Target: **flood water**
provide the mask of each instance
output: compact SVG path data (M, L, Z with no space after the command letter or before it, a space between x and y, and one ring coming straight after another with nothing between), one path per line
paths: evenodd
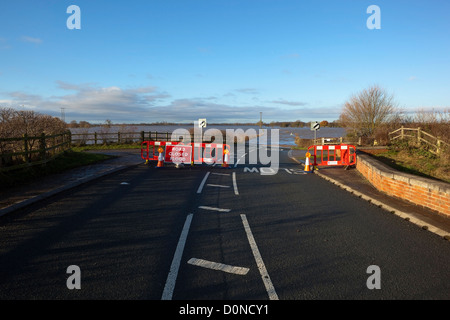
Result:
M267 130L267 139L263 138L259 140L260 144L265 144L267 140L269 144L277 144L282 145L295 146L295 137L298 136L303 139L314 139L314 131L311 130L309 126L301 128L283 127L271 127L247 126L225 125L222 124L218 125L211 125L203 129L203 133L207 132L210 129L226 130L230 129L235 131L239 129L243 130L245 134L253 133L260 134L263 128ZM112 125L110 128L100 127L92 127L88 129L84 128L72 128L70 129L72 133L92 133L97 132L100 136L100 132L116 133L119 132L136 132L136 137L142 131L146 132L171 133L177 129L193 130L195 128L191 125L152 125L144 126L136 125L116 126ZM345 128L338 128L322 127L316 132L317 138L336 138L343 137L347 134ZM278 130L279 136L279 143L275 143L273 140L275 132L274 130ZM201 130L197 128L196 130Z

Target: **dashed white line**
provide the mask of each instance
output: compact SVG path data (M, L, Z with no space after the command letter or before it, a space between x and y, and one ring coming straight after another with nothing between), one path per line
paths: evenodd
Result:
M236 174L234 171L232 175L233 183L234 191L235 195L239 195L238 189L237 186L236 178Z
M240 275L245 275L249 272L249 268L242 267L238 267L210 261L204 260L203 259L191 258L188 262L188 264L206 268L225 272Z
M211 173L214 175L230 176L230 174L220 173Z
M226 188L230 188L230 186L223 185L211 184L207 184L207 186L212 187Z
M183 253L188 233L193 216L193 214L189 214L186 219L182 232L180 236L174 256L172 262L168 276L166 281L161 300L171 300L172 298L179 269L181 260Z
M279 300L278 296L272 283L257 246L249 225L245 214L241 214L241 218L247 235L248 240L250 244L255 260L259 270L267 292L270 300Z
M204 206L200 206L197 208L211 211L225 212L229 212L232 210L230 209L226 209L214 207Z
M207 172L197 191L198 194L202 192L203 188L210 173L211 172Z

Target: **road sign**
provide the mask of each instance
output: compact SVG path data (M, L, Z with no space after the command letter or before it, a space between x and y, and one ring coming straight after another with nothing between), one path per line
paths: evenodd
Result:
M182 145L178 144L180 145L166 145L166 149L165 160L167 162L171 162L177 164L189 164L191 163L192 155L192 146Z
M206 128L207 124L206 119L199 119L199 128Z
M318 131L320 129L320 125L319 122L315 121L316 122L311 122L311 130L314 131Z

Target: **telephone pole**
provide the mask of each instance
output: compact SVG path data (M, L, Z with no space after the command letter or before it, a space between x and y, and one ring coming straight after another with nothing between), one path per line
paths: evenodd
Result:
M61 119L64 123L65 121L65 108L61 108Z

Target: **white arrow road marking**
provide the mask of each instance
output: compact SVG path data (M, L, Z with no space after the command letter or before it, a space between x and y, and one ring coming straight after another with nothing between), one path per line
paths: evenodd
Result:
M234 171L232 175L233 183L234 191L235 195L239 195L238 189L237 186L236 178L236 174Z
M257 246L245 214L241 214L241 218L247 235L248 240L250 245L257 265L261 275L268 294L270 300L279 300L278 296L273 285L271 281L268 273Z
M193 214L189 214L187 217L181 234L177 246L172 262L168 276L165 285L161 300L171 300L172 298L179 269L187 237L190 226L193 216Z
M197 191L198 194L201 193L205 183L206 183L206 181L210 173L211 172L207 172Z
M201 259L193 258L191 258L188 262L188 264L206 268L225 272L240 275L245 275L249 272L249 268L233 266L220 263L213 262Z

